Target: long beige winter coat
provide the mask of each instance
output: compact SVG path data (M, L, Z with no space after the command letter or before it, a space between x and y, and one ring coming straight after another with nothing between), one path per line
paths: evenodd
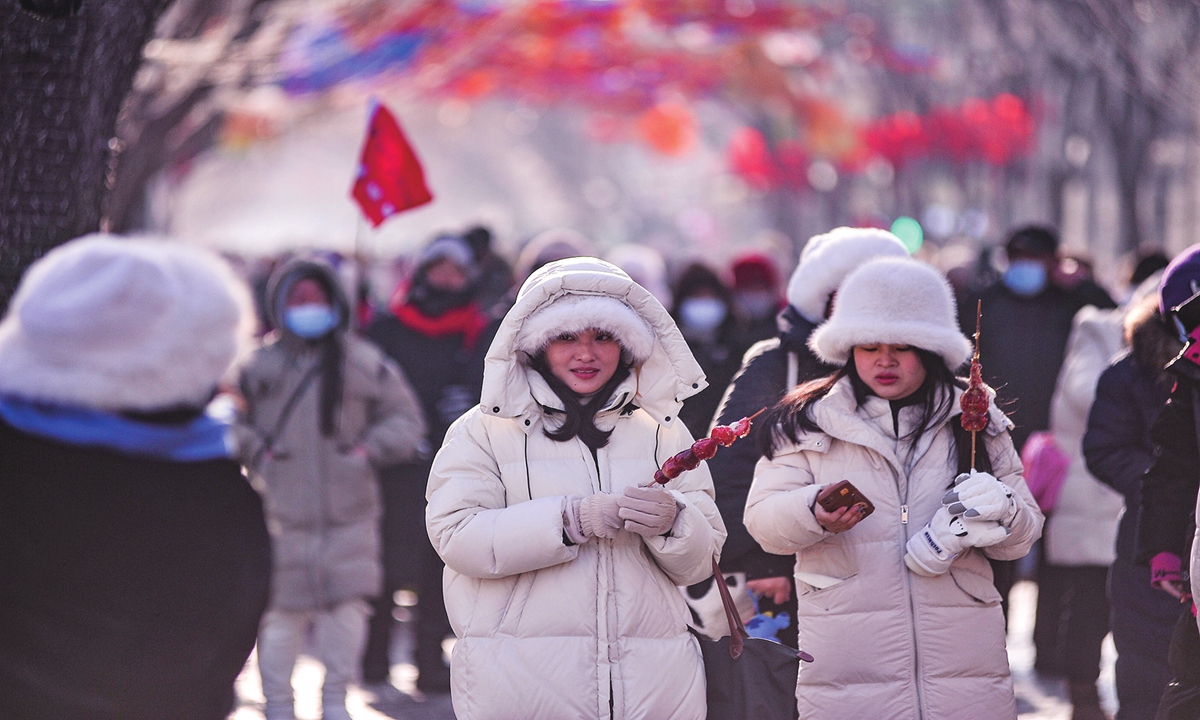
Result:
M428 486L427 525L432 542L445 562L445 602L457 638L451 666L454 711L460 720L503 719L700 720L706 716L704 675L698 643L687 629L688 611L676 587L704 580L726 534L713 500L712 481L704 464L667 485L682 507L669 536L650 539L622 531L615 540L593 539L582 545L565 544L563 511L567 496L620 491L628 485L647 483L661 462L693 441L676 416L682 400L703 385L703 375L663 307L614 266L584 258L550 265L531 278L506 318L487 356L482 404L455 422L434 462ZM577 438L562 443L548 439L542 430L556 427L551 411L563 406L540 375L518 362L514 341L527 315L567 293L600 294L622 299L645 319L657 337L651 357L620 386L595 421L600 428L613 430L609 443L594 454Z
M760 460L747 500L744 524L768 552L796 555L799 644L817 660L801 667L797 692L801 718L861 720L999 720L1016 717L999 596L986 557L1007 560L1023 557L1040 534L1043 520L1021 477L1021 464L1007 433L1010 423L993 405L989 429L980 435L999 479L1012 487L1023 506L1007 539L995 546L962 554L943 577L925 578L909 572L903 560L907 541L931 519L956 475L953 435L948 423L926 434L912 455L896 438L889 402L872 396L858 409L848 377L813 405L813 418L825 432L808 433L769 460ZM847 478L875 504L876 511L850 530L837 535L823 531L810 509L820 488ZM909 406L900 411L900 437L910 433L918 408ZM804 581L815 575L839 581L823 589Z
M370 343L347 334L343 320L344 362L343 393L334 436L323 437L320 427L320 370L299 397L270 453L262 453L263 440L275 432L285 404L320 357L311 345L286 330L276 331L243 369L239 381L247 409L237 428L243 462L259 461L251 479L263 495L273 544L272 607L286 609L325 609L346 600L374 596L381 590L379 519L381 508L375 468L413 459L425 436L424 416L413 391L395 364ZM344 298L336 296L335 300L346 318ZM354 451L356 445L366 449L366 457Z

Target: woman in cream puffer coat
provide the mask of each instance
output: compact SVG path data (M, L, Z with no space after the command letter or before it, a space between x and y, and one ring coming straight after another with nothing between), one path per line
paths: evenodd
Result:
M817 661L800 669L797 694L801 718L897 720L994 720L1017 717L1005 646L1005 624L987 558L1010 560L1024 556L1040 532L1043 520L1021 477L1021 463L1007 432L1012 424L990 403L987 428L978 435L979 471L955 484L960 464L952 426L959 423L961 387L950 372L970 357L971 345L957 330L949 285L933 268L912 260L878 259L865 264L843 281L831 318L810 338L810 348L827 363L844 365L836 374L793 390L765 419L764 426L774 425L748 496L744 520L752 536L769 552L795 554L799 642ZM856 506L828 514L815 502L820 490L847 479L876 506L864 519Z
M703 376L675 325L657 300L616 267L589 257L549 263L526 281L487 354L481 404L453 424L435 460L428 487L427 527L433 544L446 563L444 600L457 639L451 663L454 711L460 720L491 718L700 719L706 717L704 672L698 642L687 629L688 611L676 587L705 579L726 534L713 500L712 481L704 465L668 483L666 490L630 488L648 483L661 463L693 442L676 416L683 400L705 386ZM571 360L570 373L562 373L554 352L592 342ZM620 360L615 373L597 355L610 351ZM582 417L586 428L560 439Z

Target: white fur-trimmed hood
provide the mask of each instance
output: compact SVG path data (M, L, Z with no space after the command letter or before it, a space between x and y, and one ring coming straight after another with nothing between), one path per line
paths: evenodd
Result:
M614 333L634 360L635 394L631 400L663 425L672 425L684 400L708 386L703 373L671 317L655 297L614 265L589 256L551 262L531 275L521 287L514 305L507 313L486 356L481 406L487 415L528 420L522 426L531 431L542 411L531 392L526 362L530 351L535 352L557 333L597 327Z
M805 319L817 324L822 323L830 294L836 290L849 273L866 262L877 257L909 258L909 254L902 241L890 232L876 228L839 227L823 234L812 237L805 246L799 262L788 283L787 300Z
M917 260L882 258L870 261L850 274L840 286L831 317L813 333L808 345L818 357L828 363L840 365L847 363L854 345L879 343L912 345L940 355L953 372L970 358L973 347L958 327L954 297L948 281L934 268Z
M35 401L113 411L150 411L186 406L203 407L238 354L249 348L254 317L249 291L224 262L208 251L165 241L124 239L100 234L77 239L53 250L28 269L0 326L0 392Z

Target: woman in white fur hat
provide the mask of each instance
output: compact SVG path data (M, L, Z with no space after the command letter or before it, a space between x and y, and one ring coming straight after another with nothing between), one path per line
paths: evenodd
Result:
M1043 519L1021 476L1021 463L1007 432L1012 424L992 403L986 429L980 433L975 470L970 467L970 434L961 430L958 400L966 385L952 374L970 358L971 345L958 329L950 286L935 269L910 259L875 259L851 273L840 287L830 319L812 335L809 344L818 357L840 370L794 389L764 420L763 451L747 501L744 520L752 536L769 552L796 555L799 642L818 659L800 670L797 695L801 717L954 720L1016 718L1016 709L1005 646L1005 624L987 558L1010 560L1023 556L1040 534ZM861 503L829 513L815 501L825 486L847 479L876 506L865 518Z
M446 563L445 602L457 638L451 665L454 711L461 720L492 718L700 719L706 716L705 684L699 645L687 629L688 611L675 586L693 583L708 575L725 535L705 466L684 474L664 487L644 488L662 461L691 445L692 439L676 417L683 400L705 386L703 375L667 312L653 296L616 267L594 258L575 258L546 264L525 282L487 354L481 405L460 418L450 429L429 476L427 522L431 541Z

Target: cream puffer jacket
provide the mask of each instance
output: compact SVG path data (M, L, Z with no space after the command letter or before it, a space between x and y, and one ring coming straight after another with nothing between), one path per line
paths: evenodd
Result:
M913 454L896 438L889 402L873 396L858 408L848 377L813 405L813 419L825 432L805 433L773 458L759 461L747 501L744 524L768 552L796 555L799 644L817 660L800 668L797 694L801 718L907 720L1000 720L1017 716L1005 645L1005 624L986 556L1007 561L1024 556L1040 534L1043 519L1021 476L1021 462L1006 431L1012 424L992 405L989 428L978 436L991 457L995 476L1013 488L1021 506L1008 537L998 545L961 554L945 575L929 578L908 572L904 560L907 540L931 519L954 480L957 462L950 420L924 436ZM847 478L874 503L876 511L850 530L837 535L822 530L811 509L820 488ZM900 411L900 437L910 433L918 408L910 406Z
M492 718L698 720L706 716L705 683L699 645L687 629L688 611L676 586L695 583L710 575L710 560L724 542L725 530L714 502L711 478L704 464L667 485L681 507L669 536L647 540L623 530L615 540L593 539L582 545L565 544L563 512L567 496L620 491L628 485L647 483L662 461L691 445L692 438L675 417L683 399L703 386L703 376L666 311L645 291L608 263L584 258L549 265L527 281L486 356L483 403L453 424L434 462L428 485L427 527L432 542L447 566L444 578L446 610L458 639L451 658L453 707L459 720ZM649 324L657 338L650 358L619 387L596 419L596 426L613 431L607 446L593 454L581 441L553 442L543 432L562 405L541 376L518 363L515 340L523 322L533 311L568 293L608 295L626 302Z

